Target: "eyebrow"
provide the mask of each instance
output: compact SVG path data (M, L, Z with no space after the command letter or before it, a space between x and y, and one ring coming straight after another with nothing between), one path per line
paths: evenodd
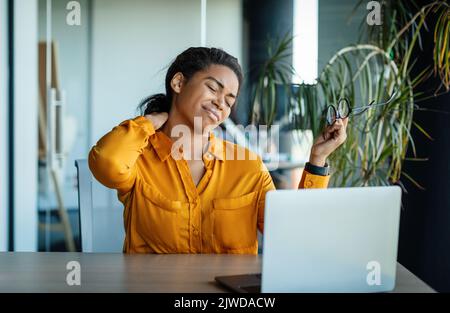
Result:
M211 76L209 76L205 78L207 79L205 80L212 80L219 85L221 89L224 89L224 85L220 81L215 78ZM236 99L236 95L232 94L234 93L229 93L228 96L230 96Z

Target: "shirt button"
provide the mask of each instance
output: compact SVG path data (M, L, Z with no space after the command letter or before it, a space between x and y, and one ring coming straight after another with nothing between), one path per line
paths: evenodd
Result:
M307 180L305 184L306 185L304 186L309 188L313 186L313 182L311 180Z
M207 152L206 155L205 155L208 160L210 160L214 157L213 156L210 152Z

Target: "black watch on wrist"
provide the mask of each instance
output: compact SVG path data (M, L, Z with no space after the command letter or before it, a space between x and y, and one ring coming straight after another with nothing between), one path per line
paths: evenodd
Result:
M316 175L324 176L328 176L329 174L329 167L327 163L326 162L324 167L313 165L311 163L307 162L305 165L305 170L310 173Z

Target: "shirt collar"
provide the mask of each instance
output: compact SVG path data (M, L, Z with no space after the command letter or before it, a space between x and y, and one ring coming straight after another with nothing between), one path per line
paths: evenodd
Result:
M161 131L157 131L154 136L150 136L149 140L161 161L166 161L169 156L170 156L173 142L170 138ZM224 152L223 148L224 142L220 139L215 136L213 132L209 132L209 144L208 149L204 156L207 156L207 158L212 155L215 158L221 161L225 160L224 159Z

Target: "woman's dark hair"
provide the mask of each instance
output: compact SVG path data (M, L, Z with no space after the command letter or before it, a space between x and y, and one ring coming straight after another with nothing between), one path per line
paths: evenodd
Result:
M238 79L240 89L243 79L242 71L237 59L221 49L216 48L196 47L191 47L184 51L176 57L175 61L171 64L166 74L165 83L166 94L158 94L152 95L142 100L138 107L142 115L158 112L169 112L171 106L173 95L173 91L170 84L173 77L176 73L181 72L188 81L197 72L205 70L212 65L221 65L226 66L232 70L236 75Z

